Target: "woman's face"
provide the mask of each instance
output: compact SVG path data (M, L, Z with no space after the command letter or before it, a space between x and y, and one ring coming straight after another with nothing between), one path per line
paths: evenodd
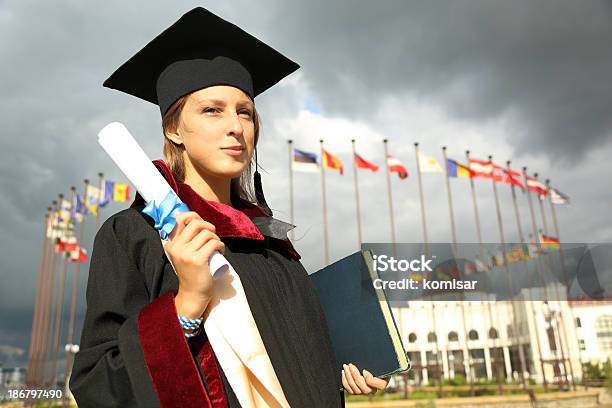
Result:
M186 157L198 173L218 178L237 178L249 164L253 153L255 132L254 123L255 108L252 100L240 89L230 86L220 85L202 89L189 95L181 112L176 134L168 135L175 143L184 144Z

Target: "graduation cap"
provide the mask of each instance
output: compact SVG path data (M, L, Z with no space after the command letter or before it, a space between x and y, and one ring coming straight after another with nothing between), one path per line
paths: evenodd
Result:
M299 68L297 64L280 53L235 25L201 7L197 7L186 13L176 22L161 33L120 67L104 82L103 86L124 92L158 105L163 116L171 105L181 97L197 90L216 85L229 85L239 88L252 98L263 92Z
M161 33L121 66L102 84L106 87L118 90L158 105L163 116L177 99L201 89L216 85L229 85L240 89L253 99L288 75L298 69L299 65L235 25L201 7L197 7L186 13L176 22ZM272 216L272 212L265 201L261 184L261 177L257 169L257 153L255 149L256 167L254 176L255 192L258 203Z

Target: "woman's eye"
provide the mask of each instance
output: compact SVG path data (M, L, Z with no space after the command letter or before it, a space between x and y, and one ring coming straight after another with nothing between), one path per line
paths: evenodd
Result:
M249 110L242 110L238 113L244 117L249 118L249 119L253 117L253 115L251 111Z
M203 109L202 112L208 114L217 113L219 111L218 108L212 107L207 107Z

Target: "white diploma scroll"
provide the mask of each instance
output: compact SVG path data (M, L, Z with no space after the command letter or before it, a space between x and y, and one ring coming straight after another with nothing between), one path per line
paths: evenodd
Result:
M122 123L112 122L104 127L98 134L98 142L137 190L147 203L154 201L158 206L170 192L174 193L167 181L161 175L145 152ZM209 260L209 268L213 277L218 278L228 269L230 263L216 250Z

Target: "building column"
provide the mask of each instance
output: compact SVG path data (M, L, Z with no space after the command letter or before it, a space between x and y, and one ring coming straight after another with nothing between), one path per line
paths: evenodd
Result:
M484 350L485 366L488 380L492 380L493 378L492 365L490 353L490 348L485 346ZM488 338L486 343L488 344Z
M506 376L508 380L513 381L514 379L513 375L512 370L510 355L509 350L509 346L503 346L503 351L505 366L506 372Z
M423 383L428 383L429 379L428 378L428 373L427 368L428 364L426 352L425 350L421 350L420 352L421 358L421 364L423 367L421 370L422 378Z

